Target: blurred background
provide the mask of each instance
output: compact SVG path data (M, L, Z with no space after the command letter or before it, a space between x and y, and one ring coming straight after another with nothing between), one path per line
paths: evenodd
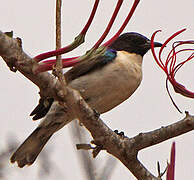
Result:
M89 143L91 139L88 132L83 128L76 130L72 123L62 129L53 136L41 154L33 165L19 170L16 164L10 164L9 159L12 151L35 129L39 122L32 121L29 115L32 110L38 103L38 88L25 78L19 72L15 73L10 71L2 59L0 57L0 87L1 91L0 96L0 113L1 117L0 136L0 179L17 180L15 179L26 180L45 178L49 180L55 178L60 180L67 179L90 179L90 171L98 179L108 179L115 180L121 177L123 180L134 179L134 177L123 164L116 160L105 152L100 152L96 159L86 165L92 164L90 169L83 165L83 158L82 151L77 151L75 145L81 141L83 143ZM185 115L179 113L172 104L167 94L165 87L165 75L156 64L150 52L145 55L143 65L143 81L141 85L131 98L111 111L101 116L105 123L114 130L124 131L128 137L134 136L141 132L145 132L159 128L170 124L182 119ZM28 54L33 57L42 52L55 49L55 1L44 1L35 0L31 1L21 0L19 1L7 0L1 2L0 11L0 19L1 31L14 31L14 37L18 37L22 38L24 51ZM142 34L150 38L154 31L161 29L162 33L157 34L156 41L163 42L173 33L183 28L187 28L187 31L177 37L175 40L187 40L194 39L194 26L193 22L194 12L194 1L190 0L184 1L170 0L157 1L153 0L145 1L142 0L124 32L134 31ZM193 149L194 151L193 131L144 150L139 153L139 158L152 173L157 174L157 161L159 161L162 169L165 169L167 160L169 158L171 145L172 141L176 141L176 180L191 179L194 175L193 166L194 162ZM88 0L80 1L73 0L71 1L63 1L62 32L62 44L69 44L81 30L85 24L88 18L94 2ZM86 42L78 48L63 57L69 57L83 54L90 49L102 34L111 16L117 1L107 0L100 2L96 15L86 37ZM189 62L178 72L176 77L178 81L182 83L189 89L194 91L193 79L194 75L193 70L194 66L193 62ZM124 1L118 17L106 40L108 40L118 29L126 16L133 1ZM174 99L182 111L186 110L194 115L194 104L193 100L174 93L170 87ZM81 139L77 138L76 133L82 133ZM172 47L168 46L166 52ZM88 152L84 152L87 156Z

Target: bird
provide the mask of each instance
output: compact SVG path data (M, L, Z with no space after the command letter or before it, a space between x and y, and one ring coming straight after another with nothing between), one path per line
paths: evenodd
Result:
M109 111L129 98L139 86L142 80L142 63L144 55L151 49L151 41L146 37L136 32L128 32L121 35L109 45L104 54L94 59L85 60L81 61L64 74L68 86L79 91L81 95L91 108L100 114ZM26 140L19 147L13 154L10 159L11 163L17 162L19 168L33 164L39 154L52 135L71 121L77 118L69 111L70 107L65 107L61 105L51 97L48 97L44 99L41 98L37 107L33 110L31 114L34 120L43 118L38 126ZM160 47L164 44L158 42L154 42L154 47Z

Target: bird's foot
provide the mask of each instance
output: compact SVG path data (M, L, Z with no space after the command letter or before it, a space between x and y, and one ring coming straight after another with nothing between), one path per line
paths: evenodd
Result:
M124 137L124 132L123 131L119 132L118 130L114 130L114 132L118 135L122 137Z

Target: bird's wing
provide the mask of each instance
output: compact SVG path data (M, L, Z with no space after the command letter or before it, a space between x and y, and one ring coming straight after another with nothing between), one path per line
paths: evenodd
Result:
M107 49L103 55L96 57L95 57L81 61L77 64L71 69L67 72L65 74L65 78L67 82L67 83L81 76L105 65L110 62L114 60L117 54L115 50L109 49Z
M37 120L45 116L49 110L54 100L54 98L40 98L39 103L31 113L30 116L33 116L33 120Z
M65 76L67 83L93 70L101 67L115 59L116 55L116 51L111 49L107 49L103 55L94 58L88 59L81 61L65 74ZM31 116L33 116L33 120L37 120L45 116L48 112L54 100L55 99L48 97L50 98L40 98L39 103L35 108L30 115Z

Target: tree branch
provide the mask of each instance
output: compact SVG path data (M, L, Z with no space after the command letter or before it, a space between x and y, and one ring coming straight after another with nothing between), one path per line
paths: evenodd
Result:
M54 68L53 69L53 73L57 78L58 76L58 79L61 84L63 96L66 94L66 85L65 76L64 78L62 67L63 69L61 55L57 55L56 58L56 63ZM60 49L61 47L61 14L62 0L56 0L56 50Z
M139 150L155 145L169 139L186 133L190 131L194 130L194 116L192 116L187 113L186 112L186 117L183 119L177 122L172 124L165 127L162 127L156 130L145 133L141 133L138 135L134 137L134 139L137 145L136 148Z
M60 86L60 83L56 80L54 76L53 76L47 72L36 74L33 73L34 68L37 67L37 62L33 59L28 56L22 49L22 44L20 39L18 38L11 38L3 33L4 32L0 31L0 55L4 60L10 69L11 70L17 70L20 72L27 78L40 88L41 94L41 95L53 97L57 99L58 96L56 95L55 86Z
M65 101L66 105L71 108L73 112L83 125L89 130L91 134L94 139L95 144L103 146L106 151L114 156L118 159L132 172L134 176L140 180L156 180L160 179L153 175L141 164L137 158L138 151L142 149L156 144L164 141L168 139L185 133L190 131L194 129L194 116L187 115L183 120L173 124L166 127L163 127L157 130L145 133L141 133L133 138L122 137L113 132L99 117L97 113L90 108L83 99L78 92L72 89L67 86L67 94L65 97L61 97L60 91L62 90L60 83L56 82L56 79L48 73L33 74L33 69L35 65L36 67L36 62L27 55L22 51L21 44L19 39L13 39L7 36L0 31L0 54L11 69L19 70L20 72L34 83L39 87L44 96L48 95L53 97L58 100L60 99Z

